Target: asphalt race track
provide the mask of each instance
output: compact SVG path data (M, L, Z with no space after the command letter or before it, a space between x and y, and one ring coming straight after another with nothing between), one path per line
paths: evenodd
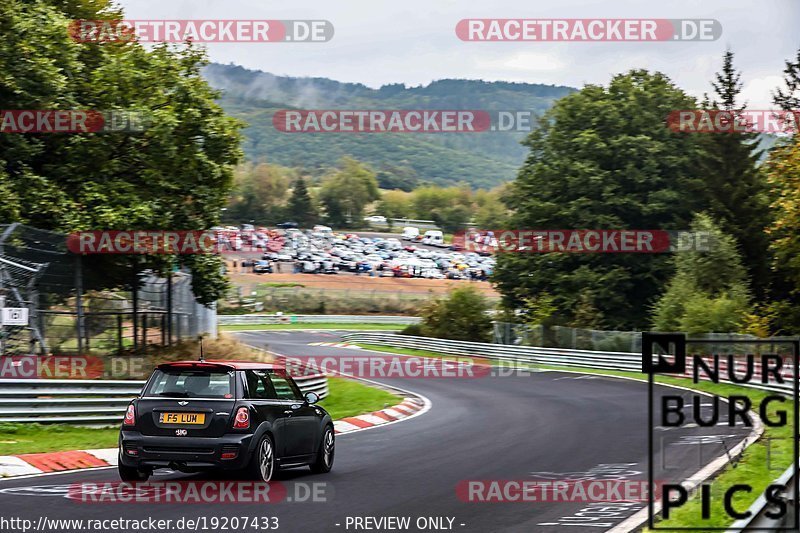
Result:
M469 503L458 499L455 488L463 480L589 479L596 477L636 480L647 480L647 388L640 382L556 372L532 372L526 375L495 376L472 379L383 379L378 381L420 393L433 403L429 412L409 420L337 437L335 464L330 475L311 475L307 468L279 473L278 478L293 495L297 483L325 482L328 502L205 505L79 503L65 497L69 484L118 480L114 468L0 481L0 508L4 517L36 518L156 518L258 516L279 518L279 532L326 532L366 530L347 526L349 517L411 517L411 531L419 531L414 522L421 517L444 517L452 519L452 530L467 532L549 532L606 531L646 506L643 502L619 504L560 502ZM747 434L748 427L658 429L657 446L665 448L670 479L687 478L725 451L718 438L730 448ZM339 336L330 332L273 332L239 332L242 341L287 355L356 355L367 351L307 345L312 342L336 342ZM200 476L169 472L154 479L194 479ZM712 443L698 447L698 436L711 437Z

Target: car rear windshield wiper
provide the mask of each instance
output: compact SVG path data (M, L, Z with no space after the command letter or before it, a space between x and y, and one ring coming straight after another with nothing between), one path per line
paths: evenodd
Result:
M189 397L188 393L184 392L172 391L163 391L165 392L158 393L157 396L172 397Z

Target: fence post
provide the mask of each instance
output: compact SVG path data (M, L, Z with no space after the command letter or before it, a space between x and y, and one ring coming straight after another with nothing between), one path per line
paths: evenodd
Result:
M173 319L172 304L172 270L168 274L166 283L167 293L167 322L166 326L167 332L167 342L171 347L172 343L172 323ZM163 334L162 337L162 344L164 344L163 339Z
M123 341L123 321L122 314L117 314L117 341L118 345L117 354L121 353L124 348Z
M132 286L132 302L133 308L132 312L133 334L133 349L135 352L138 348L139 339L138 338L138 286L139 284L137 262L134 258L133 269L134 267Z
M149 314L145 313L142 316L142 332L143 330L142 339L142 346L145 350L147 347L147 319L148 315Z
M79 254L75 254L75 275L76 297L76 308L77 314L76 318L77 338L77 344L78 354L82 353L83 349L83 340L85 337L83 299L83 286L82 263L82 256Z

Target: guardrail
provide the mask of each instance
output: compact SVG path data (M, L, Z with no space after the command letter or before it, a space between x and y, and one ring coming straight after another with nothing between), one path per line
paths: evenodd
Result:
M326 323L349 324L358 323L381 324L397 324L402 325L415 324L421 321L420 317L397 316L346 315L301 315L248 314L244 315L217 315L218 325L245 325L268 324L292 324L299 323L303 324Z
M403 348L432 351L452 355L484 358L512 363L532 364L553 366L593 368L597 369L641 372L641 355L636 353L519 346L461 341L401 335L383 332L354 332L341 336L349 341ZM780 384L760 385L752 384L747 386L787 394L793 391L791 381ZM687 372L692 371L689 364Z
M515 363L611 370L632 371L641 372L641 355L633 353L578 350L492 344L400 335L377 332L359 332L343 335L344 339L352 342L429 351L460 356L479 357L511 363ZM798 495L794 493L793 467L791 467L775 482L792 488L787 490L787 503L790 513L778 519L768 517L769 505L764 497L757 499L750 508L751 516L732 525L728 533L773 530L784 525L791 526L793 518L797 512L797 501ZM794 394L791 379L782 384L760 385L752 384L747 386L788 395Z
M96 380L14 379L12 380L0 380L0 423L33 423L98 424L114 424L120 422L130 400L140 394L145 381ZM303 393L314 391L323 399L329 394L327 378L322 374L306 376L299 376L294 378Z

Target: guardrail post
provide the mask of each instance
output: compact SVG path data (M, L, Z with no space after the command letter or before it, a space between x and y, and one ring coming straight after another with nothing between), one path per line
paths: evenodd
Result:
M124 348L123 339L123 319L122 314L117 314L117 353L121 353Z

